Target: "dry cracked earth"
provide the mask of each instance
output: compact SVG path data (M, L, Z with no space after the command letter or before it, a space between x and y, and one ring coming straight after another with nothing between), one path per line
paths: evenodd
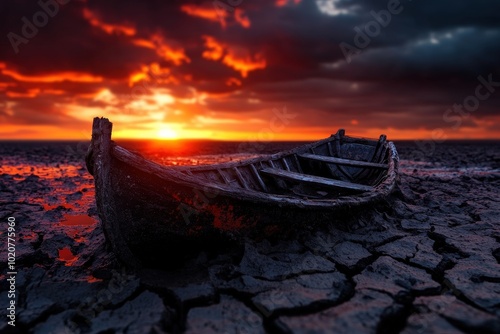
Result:
M500 148L498 143L440 144L421 162L410 161L416 147L410 143L397 145L402 161L398 187L391 197L370 210L355 213L342 224L336 223L313 228L304 221L304 227L278 239L248 241L236 248L202 251L192 256L179 267L171 270L144 270L138 273L129 272L118 263L106 245L97 217L92 180L77 155L49 145L17 146L13 144L0 146L1 165L0 170L0 219L3 227L10 215L16 218L17 242L16 246L17 292L16 327L8 326L5 316L8 286L5 273L1 277L2 318L0 332L69 333L159 333L167 332L212 333L500 333ZM6 249L2 245L0 270L6 272Z

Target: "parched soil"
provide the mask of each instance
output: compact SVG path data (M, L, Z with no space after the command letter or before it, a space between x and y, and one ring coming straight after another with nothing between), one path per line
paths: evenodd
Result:
M93 179L86 171L76 150L47 144L30 147L3 144L0 148L0 203L1 239L6 240L7 217L16 217L16 328L7 324L3 306L0 332L69 333L160 333L167 332L214 333L500 333L500 145L481 143L435 145L431 153L419 154L423 161L413 161L416 146L407 143L398 145L402 161L398 187L390 197L375 207L364 212L353 212L342 229L335 223L313 229L304 221L304 228L278 238L248 241L236 248L201 251L180 267L168 270L146 270L131 273L117 262L102 233L94 201ZM0 305L7 305L7 248L2 246Z

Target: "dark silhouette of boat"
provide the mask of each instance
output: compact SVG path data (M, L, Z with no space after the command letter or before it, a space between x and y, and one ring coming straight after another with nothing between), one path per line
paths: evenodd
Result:
M164 166L151 161L116 144L111 140L112 124L105 118L94 118L92 139L86 159L88 171L94 176L97 206L105 234L119 258L132 266L140 266L147 262L160 261L164 252L175 250L177 246L214 241L223 238L236 240L243 237L254 237L261 238L278 233L298 225L311 225L324 221L333 221L340 216L358 209L362 206L370 205L388 195L395 185L399 158L393 142L386 142L386 136L382 135L378 141L345 136L343 129L328 138L287 151L245 160L212 165L190 166Z

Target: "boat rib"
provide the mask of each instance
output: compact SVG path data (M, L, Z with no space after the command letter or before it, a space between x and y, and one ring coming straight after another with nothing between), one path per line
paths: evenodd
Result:
M271 168L267 168L261 171L261 172L268 175L280 178L312 184L317 185L350 190L364 192L373 190L373 187L365 185L358 184L322 177L286 171L281 169Z
M308 152L303 154L299 155L299 157L306 159L341 165L356 167L375 168L387 169L389 165L385 164L376 163L354 160L344 159L340 158L309 154Z

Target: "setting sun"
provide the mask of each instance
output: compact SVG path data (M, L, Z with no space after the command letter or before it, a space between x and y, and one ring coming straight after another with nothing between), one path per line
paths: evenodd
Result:
M170 140L178 139L178 135L176 131L168 127L162 127L158 132L157 136L158 136L159 139L163 139Z

